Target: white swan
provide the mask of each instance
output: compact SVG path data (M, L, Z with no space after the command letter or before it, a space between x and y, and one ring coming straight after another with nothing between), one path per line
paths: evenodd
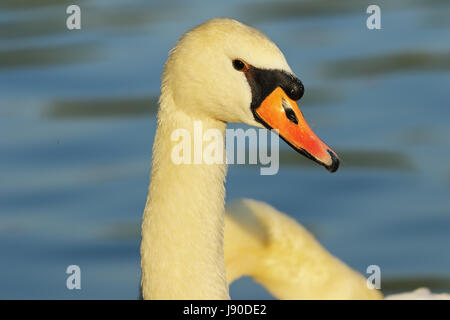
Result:
M158 123L153 149L151 181L142 224L141 260L142 274L142 293L144 299L229 299L228 283L243 275L249 275L262 284L276 297L287 299L327 299L377 299L383 296L376 290L369 290L363 277L327 252L306 230L292 219L265 204L250 200L236 202L224 210L226 164L175 164L171 159L172 150L177 143L170 138L174 130L182 128L194 135L194 121L201 121L204 130L215 129L223 133L227 122L239 122L261 127L277 128L281 137L295 149L332 171L336 170L339 162L336 154L317 137L307 125L295 102L303 93L303 86L291 70L279 48L259 31L234 20L222 18L208 21L183 35L169 55L163 72Z
M307 230L291 218L266 204L255 200L244 199L232 202L227 208L225 218L225 239L224 243L226 270L229 283L243 275L251 276L255 281L260 283L274 296L280 299L379 299L383 297L378 290L369 290L363 277L326 251Z

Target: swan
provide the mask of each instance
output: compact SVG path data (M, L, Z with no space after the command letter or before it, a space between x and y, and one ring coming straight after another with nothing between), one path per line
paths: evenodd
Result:
M248 199L242 199L234 201L227 205L225 219L225 237L224 246L227 278L228 284L244 275L249 276L261 284L276 298L285 299L381 299L382 295L378 289L369 290L364 277L333 256L319 244L312 234L290 217L267 204L259 201Z
M171 138L174 131L181 128L193 134L195 122L201 121L203 129L212 129L224 134L228 122L243 123L257 127L278 129L280 137L297 151L333 172L338 169L339 159L335 152L317 137L307 124L296 104L303 94L303 85L291 69L279 48L261 32L238 21L226 18L214 18L185 33L170 52L163 71L156 132L153 147L149 190L142 219L141 264L142 274L141 285L143 299L230 299L228 285L234 280L244 275L251 276L276 297L284 299L381 299L380 291L368 289L365 278L326 251L307 230L291 218L264 203L248 199L239 200L229 204L225 210L225 180L227 168L225 163L201 164L175 164L170 157L177 142Z

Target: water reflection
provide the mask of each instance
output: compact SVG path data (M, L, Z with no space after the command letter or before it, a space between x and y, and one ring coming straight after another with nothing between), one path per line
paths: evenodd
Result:
M156 114L158 107L158 97L126 98L121 97L117 98L108 97L110 98L96 99L84 99L80 100L78 99L58 101L53 102L50 107L46 110L45 115L55 118L91 117L111 117L134 116L146 114Z
M341 171L354 168L367 169L392 170L399 172L413 172L417 171L417 168L412 160L404 153L392 151L372 150L362 151L364 150L354 150L342 148L335 148L338 152L341 162ZM290 149L281 148L279 155L280 168L289 167L317 167L317 164L294 151ZM265 166L260 163L255 164L246 164L252 166ZM249 150L246 150L246 159L249 159Z
M369 4L356 0L342 0L338 2L331 0L317 0L295 1L285 1L269 2L260 3L256 6L254 3L241 5L246 17L253 22L294 18L304 18L334 16L345 14L354 14L360 12L364 12ZM405 6L410 7L431 7L448 6L448 1L444 0L433 0L429 1L423 0L391 0L388 5L385 3L377 3L383 7L383 14L392 10L404 10Z
M382 169L411 172L416 170L414 164L408 156L400 152L388 151L379 151L373 150L369 151L355 150L350 150L342 148L336 148L341 159L341 165L344 170L348 168ZM280 166L316 166L316 164L307 159L303 159L302 156L291 150L282 150L280 153Z
M365 57L361 58L355 57L342 59L330 62L323 67L325 73L329 76L335 78L361 76L367 77L390 73L400 72L423 71L427 71L444 72L450 70L450 52L443 53L423 52L400 52L402 53L383 54L371 57Z
M357 0L347 0L338 2L331 0L320 0L318 1L292 1L268 2L262 3L256 6L253 4L244 4L243 9L246 17L253 22L264 20L274 20L298 17L312 17L325 16L329 15L333 16L341 14L355 12L361 9L361 2Z
M0 23L0 39L5 40L16 40L22 38L29 38L41 36L51 36L62 33L68 31L65 27L65 15L59 15L60 17L56 19L53 16L45 21L41 19L21 19L6 21Z
M51 46L9 50L7 51L0 51L0 69L26 68L39 67L44 67L58 65L65 65L96 60L99 56L97 47L93 44L70 44L72 45L58 46Z
M381 284L384 291L389 293L410 291L414 290L421 287L426 287L435 292L443 292L447 290L450 286L450 278L443 276L424 276L417 275L408 277L400 276L397 278L383 279Z
M1 4L0 2L0 7L7 9L11 9L15 10L22 9L27 9L40 8L48 6L61 5L61 1L59 0L2 0Z

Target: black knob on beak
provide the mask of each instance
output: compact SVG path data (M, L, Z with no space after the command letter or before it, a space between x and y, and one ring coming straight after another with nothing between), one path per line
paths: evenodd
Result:
M284 82L281 87L285 92L288 96L290 98L295 101L299 100L303 95L304 93L304 87L302 83L299 79L294 76L290 75L289 80Z

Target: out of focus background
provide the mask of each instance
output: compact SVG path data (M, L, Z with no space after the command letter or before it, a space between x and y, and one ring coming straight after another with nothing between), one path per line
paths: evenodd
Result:
M139 295L140 269L139 263L140 223L147 193L161 72L168 52L183 32L213 17L228 16L259 28L281 48L292 68L306 86L305 96L299 104L310 125L342 157L342 168L333 175L294 152L282 142L280 172L273 176L260 176L258 166L230 166L227 182L227 199L248 197L266 201L295 218L313 232L327 249L364 275L369 265L380 265L382 291L389 293L426 286L437 292L450 290L450 2L445 0L362 1L358 0L271 1L249 0L215 1L82 0L1 0L0 8L0 298L63 298L136 299ZM263 288L244 277L230 286L233 299L272 298ZM81 7L82 30L69 31L66 27L66 7L75 3ZM66 289L66 267L72 264L80 265L82 290ZM366 9L371 3L381 6L381 30L368 30Z

